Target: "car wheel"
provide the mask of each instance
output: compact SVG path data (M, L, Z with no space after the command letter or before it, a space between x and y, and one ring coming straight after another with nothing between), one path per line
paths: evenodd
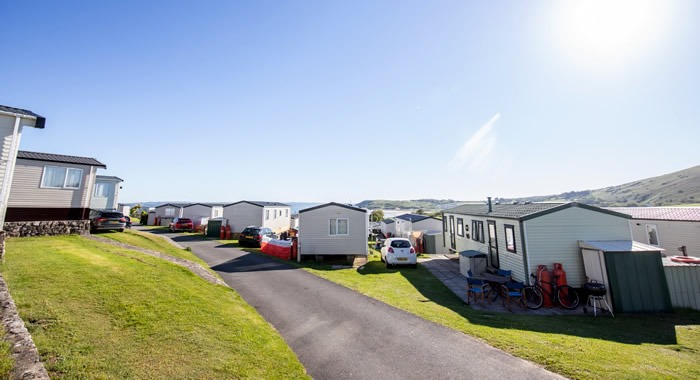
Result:
M124 228L120 228L122 229L119 229L119 232L124 232Z
M380 252L380 260L381 262L385 262L385 259L384 258L381 254Z
M391 266L388 261L388 260L383 261L385 262L385 268L389 269L390 267L391 269Z

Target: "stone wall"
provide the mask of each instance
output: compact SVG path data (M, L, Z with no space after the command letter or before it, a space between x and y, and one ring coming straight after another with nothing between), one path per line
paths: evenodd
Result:
M22 237L35 236L58 235L79 234L83 235L89 233L90 229L90 224L89 220L64 220L62 221L39 221L17 222L5 222L4 227L5 237Z

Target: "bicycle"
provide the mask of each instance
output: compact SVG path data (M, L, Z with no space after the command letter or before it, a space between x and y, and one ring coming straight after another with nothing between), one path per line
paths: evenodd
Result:
M552 304L558 304L564 308L570 310L576 309L580 302L579 295L573 287L566 285L559 286L556 282L559 276L554 276L554 281L545 283L550 284L552 289L551 293L544 289L540 280L533 274L530 275L535 279L535 284L524 288L523 293L524 300L527 308L534 310L541 308L544 300L544 296L549 296L552 300Z

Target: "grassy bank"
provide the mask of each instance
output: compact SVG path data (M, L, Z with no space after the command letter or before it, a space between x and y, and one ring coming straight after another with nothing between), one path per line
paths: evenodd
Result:
M32 335L51 378L302 378L306 376L302 365L277 332L251 307L229 288L209 284L185 269L153 257L75 236L9 239L3 273L20 314ZM135 234L118 234L148 248L163 250ZM171 247L184 255L190 252Z
M362 269L331 269L327 266L305 263L305 269L317 275L424 318L479 338L492 345L520 357L530 360L567 377L584 379L615 378L700 378L700 312L680 311L674 314L654 315L617 315L614 319L608 316L593 317L589 315L571 316L543 316L506 314L476 311L463 304L461 300L422 266L418 268L386 269L375 254Z

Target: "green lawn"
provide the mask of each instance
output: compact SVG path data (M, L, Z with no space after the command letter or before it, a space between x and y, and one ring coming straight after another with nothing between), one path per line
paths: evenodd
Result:
M304 368L278 333L233 290L206 282L185 269L160 259L75 236L8 239L6 257L2 271L20 314L32 335L50 376L55 379L98 378L104 379L149 378L177 379L182 378L306 378ZM142 239L129 233L118 235L132 239Z
M496 347L539 364L550 370L571 378L589 379L652 378L700 378L700 313L691 311L679 311L673 314L653 315L616 315L614 319L607 315L595 317L589 315L571 316L549 316L519 315L476 311L467 306L428 271L422 265L417 268L386 269L379 260L377 251L370 250L375 253L363 268L332 270L327 266L304 262L303 266L307 271L424 318L479 338Z
M12 368L13 362L11 355L11 350L10 343L5 340L5 331L3 327L0 337L2 339L0 342L0 378L5 379L9 379Z
M109 232L97 234L95 236L112 239L113 240L143 248L158 251L173 256L189 260L201 264L204 268L208 268L208 265L198 257L187 250L179 248L170 243L164 237L151 233L141 232L134 230L126 230L123 232Z

